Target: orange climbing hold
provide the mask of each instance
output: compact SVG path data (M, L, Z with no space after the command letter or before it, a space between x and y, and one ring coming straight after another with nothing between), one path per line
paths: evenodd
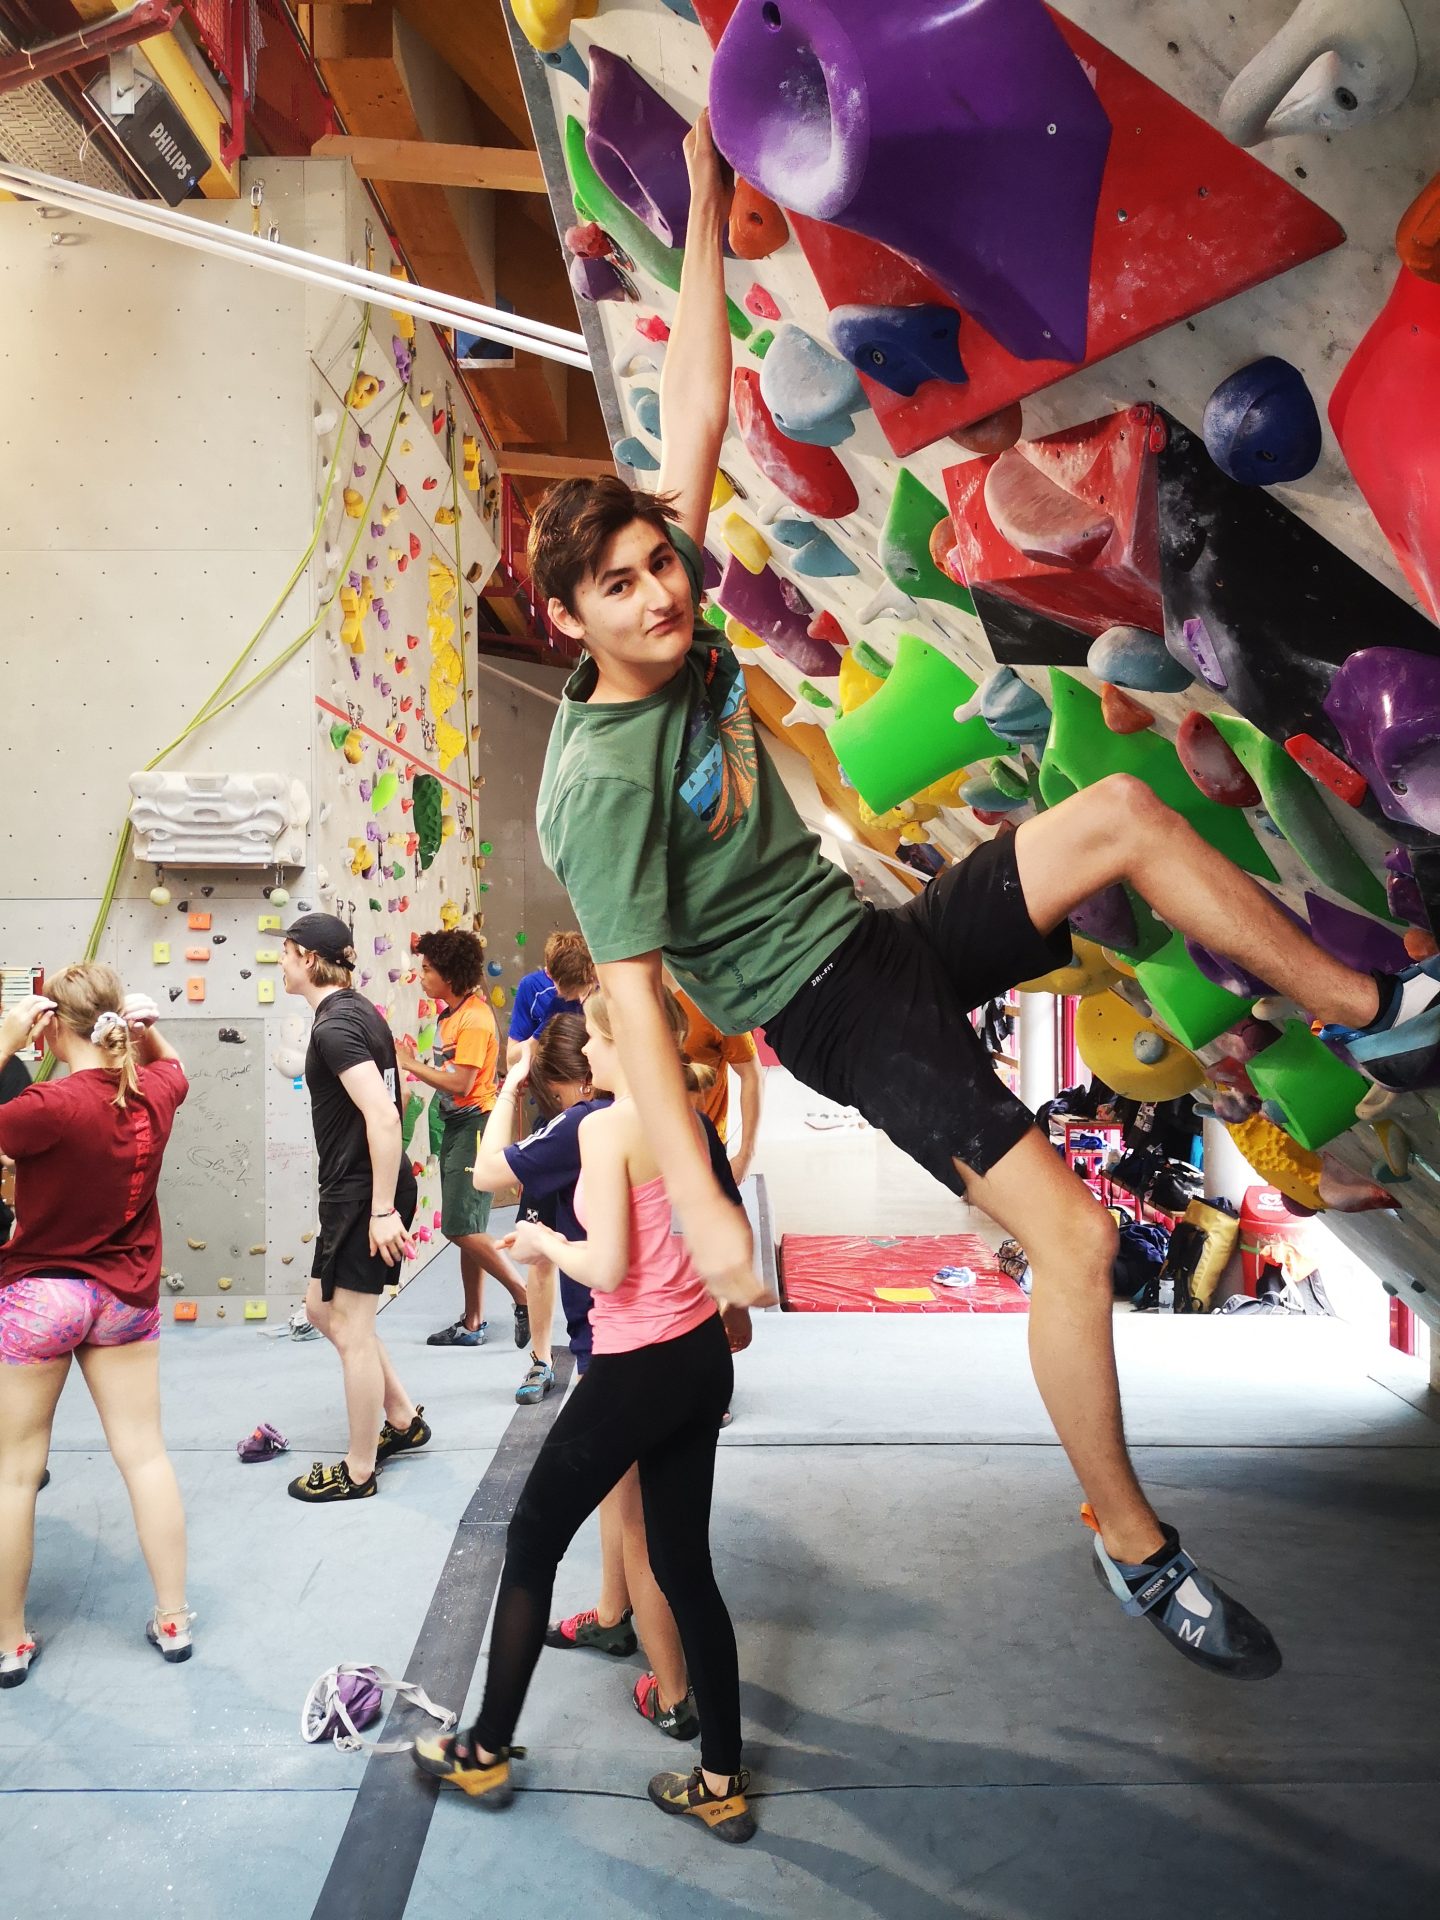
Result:
M740 258L754 260L767 257L786 244L790 236L784 215L776 204L743 179L737 178L730 216L728 234L731 250Z
M997 455L1013 447L1020 438L1023 426L1022 406L1016 401L996 412L954 430L950 437L965 450L980 456Z
M1154 725L1154 715L1145 706L1122 689L1107 683L1101 683L1102 714L1106 726L1110 731L1121 734L1135 733Z
M1411 273L1424 280L1440 282L1440 173L1427 183L1402 216L1396 234L1396 249L1401 262Z

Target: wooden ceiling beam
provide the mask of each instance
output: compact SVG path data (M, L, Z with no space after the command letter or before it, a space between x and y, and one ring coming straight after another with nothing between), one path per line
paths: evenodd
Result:
M538 153L514 149L458 145L433 141L333 134L323 136L311 147L312 156L348 158L360 178L481 190L545 194L547 190Z
M446 61L522 147L534 147L533 131L499 0L395 0L404 17Z

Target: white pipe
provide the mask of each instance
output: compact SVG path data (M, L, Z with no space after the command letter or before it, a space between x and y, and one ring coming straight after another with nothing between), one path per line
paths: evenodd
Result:
M196 250L248 264L410 314L434 323L460 329L588 371L590 363L583 336L371 271L189 218L158 207L0 163L0 184L23 198L35 199L130 230L166 238Z

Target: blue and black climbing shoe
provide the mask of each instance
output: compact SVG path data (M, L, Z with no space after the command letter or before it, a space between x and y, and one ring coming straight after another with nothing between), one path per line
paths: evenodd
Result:
M1398 1092L1426 1090L1440 1086L1440 979L1430 970L1440 964L1432 960L1409 968L1399 975L1374 974L1381 1002L1375 1019L1361 1029L1330 1026L1322 1029L1321 1038L1342 1043L1359 1068L1376 1083Z
M1241 1680L1261 1680L1275 1675L1282 1665L1281 1651L1267 1628L1193 1561L1180 1545L1177 1529L1163 1523L1164 1545L1139 1565L1115 1561L1106 1551L1097 1529L1093 1536L1096 1579L1118 1598L1127 1613L1148 1619L1182 1655L1210 1672ZM1087 1509L1081 1515L1093 1527Z

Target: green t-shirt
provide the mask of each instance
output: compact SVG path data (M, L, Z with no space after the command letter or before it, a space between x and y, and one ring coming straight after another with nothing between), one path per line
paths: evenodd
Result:
M722 1032L738 1033L763 1024L781 1010L854 928L862 912L848 876L820 854L817 838L804 827L768 755L758 743L738 658L716 630L701 625L679 671L663 688L638 701L590 705L598 670L588 658L569 679L549 743L536 807L542 855L570 898L591 953L601 964L660 950L675 976ZM677 527L670 534L699 599L701 560L693 542Z

